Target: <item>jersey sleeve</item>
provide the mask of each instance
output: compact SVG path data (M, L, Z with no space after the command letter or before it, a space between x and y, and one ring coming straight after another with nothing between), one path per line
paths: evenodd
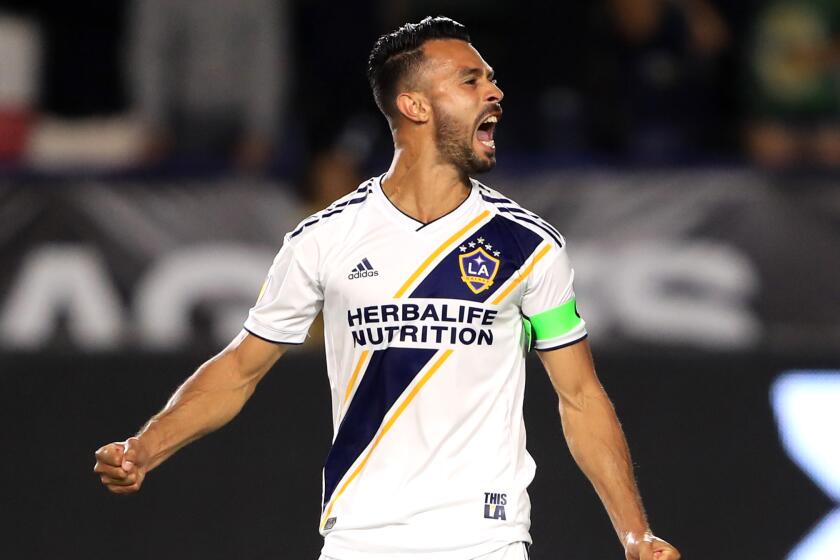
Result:
M290 344L300 344L304 342L311 324L323 306L323 289L317 280L318 254L317 250L292 243L287 235L285 243L275 258L256 303L251 309L243 327L254 335L271 342Z
M534 347L538 350L552 350L573 344L584 339L587 335L584 321L578 313L573 285L574 274L565 247L553 246L543 259L536 263L531 274L528 278L522 300L522 313L530 324Z

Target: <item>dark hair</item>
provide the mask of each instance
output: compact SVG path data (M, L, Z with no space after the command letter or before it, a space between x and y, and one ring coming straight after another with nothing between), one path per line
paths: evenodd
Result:
M470 42L470 37L465 26L447 17L439 16L435 17L427 17L418 23L408 23L394 31L379 37L370 54L368 62L368 78L377 106L387 116L392 116L397 85L403 80L418 69L423 59L422 47L425 42L435 39L454 39Z

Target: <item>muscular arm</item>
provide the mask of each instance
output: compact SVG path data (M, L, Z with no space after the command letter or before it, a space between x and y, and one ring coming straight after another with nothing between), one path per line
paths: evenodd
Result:
M611 402L596 376L588 344L584 341L565 348L539 353L559 398L559 408L565 437L574 459L593 485L608 513L618 537L623 544L628 533L644 534L649 528L636 485L627 443Z
M223 426L236 416L253 393L259 381L286 350L287 346L269 343L242 332L224 350L204 364L178 388L161 411L150 419L135 437L103 446L96 453L97 462L94 469L108 488L115 493L128 493L138 490L146 473L159 465L184 446Z
M611 402L599 381L595 372L588 343L583 341L564 348L539 353L559 398L559 408L564 434L575 461L593 485L609 516L628 558L678 559L679 553L663 541L652 537L636 484L627 443Z
M258 383L285 351L285 346L266 342L244 332L238 336L220 353L206 362L178 388L169 400L163 410L150 419L137 436L150 452L149 471L157 466L186 445L223 426L236 416L254 392Z

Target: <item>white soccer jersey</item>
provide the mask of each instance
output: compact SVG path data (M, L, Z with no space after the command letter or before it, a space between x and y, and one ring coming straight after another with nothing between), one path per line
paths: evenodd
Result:
M425 225L400 212L384 195L379 178L371 179L288 234L272 266L261 295L244 325L251 334L270 341L295 344L303 342L313 319L323 307L327 364L332 396L334 440L324 468L321 532L325 537L323 555L343 560L428 558L440 560L473 558L515 541L529 541L530 502L526 491L536 468L526 448L523 408L526 356L531 331L536 349L553 349L578 342L587 335L576 309L572 273L560 234L549 223L474 180L468 198L452 212Z

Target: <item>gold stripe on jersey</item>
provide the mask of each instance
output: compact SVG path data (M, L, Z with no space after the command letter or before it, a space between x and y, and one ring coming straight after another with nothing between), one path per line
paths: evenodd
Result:
M364 350L360 355L350 379L346 388L344 400L342 404L342 408L345 408L349 401L350 396L358 376L362 369L363 364L364 364L369 353L369 350Z
M531 273L537 262L543 258L552 247L552 244L546 244L535 256L528 265L517 274L513 278L507 286L492 302L493 305L497 305L520 283Z
M267 288L270 281L270 276L269 276L267 277L266 277L261 287L257 298L255 304L259 302L262 298L265 293Z
M454 234L440 245L435 251L430 254L401 287L394 296L395 299L402 297L409 288L416 280L441 253L457 242L472 228L483 220L490 214L490 210L485 210L461 229Z
M370 447L358 465L333 496L322 517L321 528L323 530L336 502L352 482L365 467L371 455L383 438L430 378L431 378L449 357L453 353L453 349L448 349L442 352L440 356L408 393L404 399L399 405L391 416L382 426L377 436L373 441Z

